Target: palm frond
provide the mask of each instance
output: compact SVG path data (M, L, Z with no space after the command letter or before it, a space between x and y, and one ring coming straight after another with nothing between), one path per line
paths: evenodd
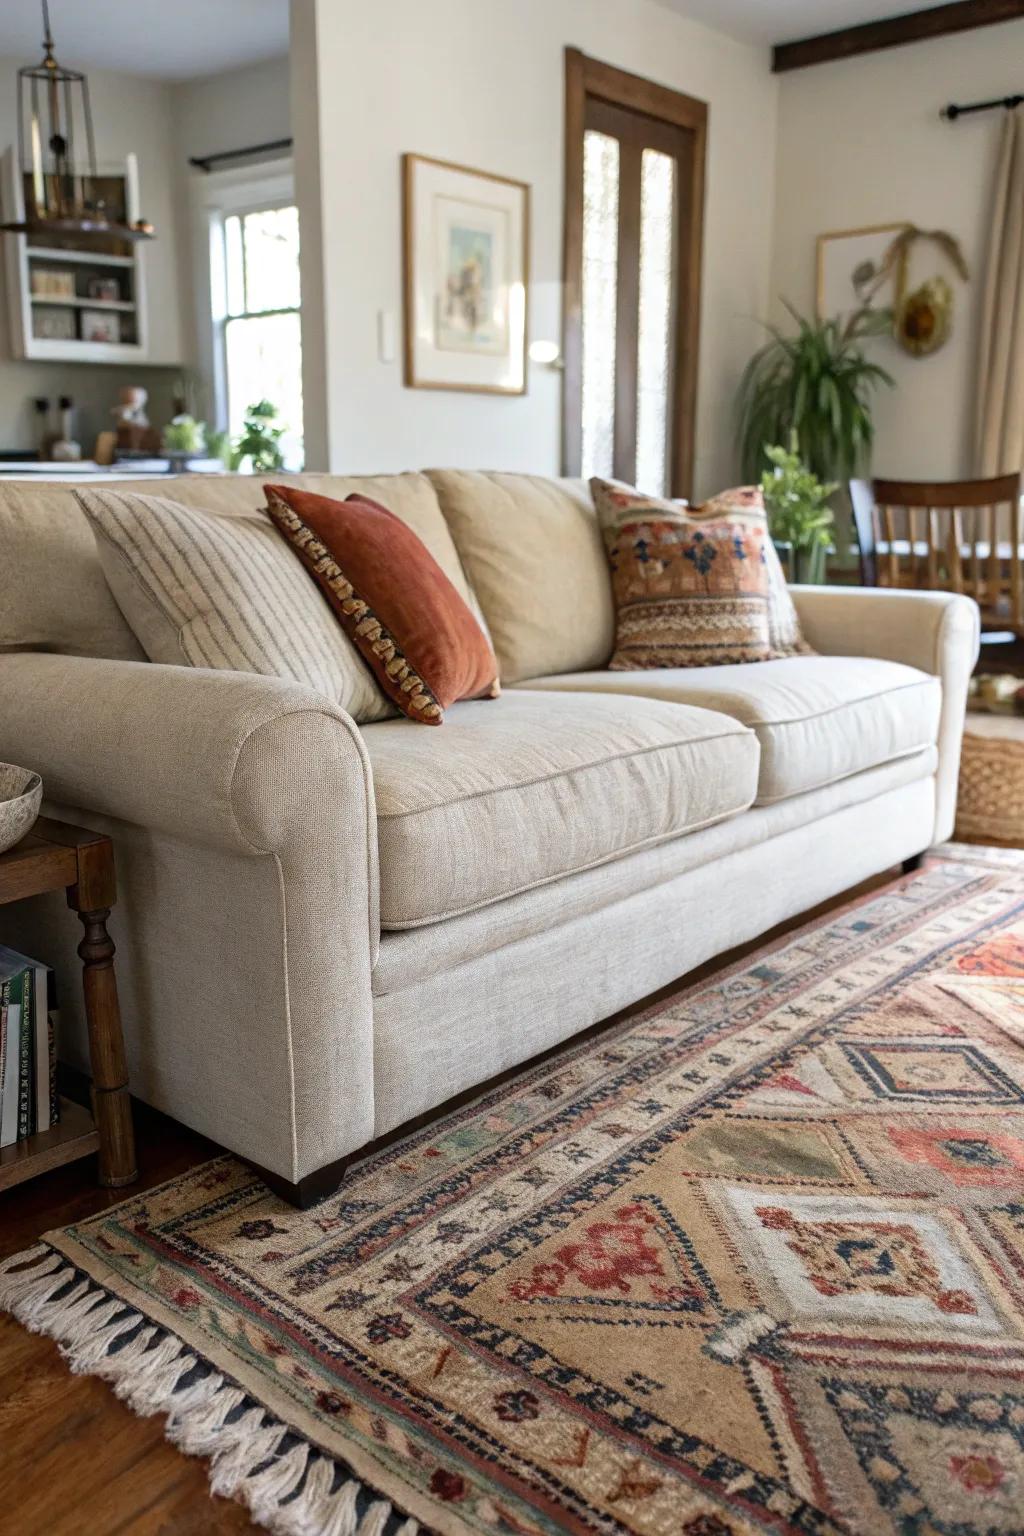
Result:
M819 320L804 316L785 299L783 305L796 324L795 334L787 335L768 325L769 340L752 356L744 370L737 393L737 434L745 478L759 479L766 462L765 446L790 441L792 433L802 461L822 480L844 480L862 471L872 442L871 398L877 386L894 384L888 372L867 357L862 343L890 328L891 312L864 308L845 319L837 316Z

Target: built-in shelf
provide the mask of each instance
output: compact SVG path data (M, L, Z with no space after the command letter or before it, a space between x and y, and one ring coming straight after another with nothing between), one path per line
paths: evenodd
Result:
M60 297L45 295L31 294L31 304L48 306L123 311L134 311L136 307L135 303L130 301L96 299L76 297Z
M145 280L144 241L133 245L113 232L84 238L69 233L67 248L59 243L65 236L50 227L31 236L10 228L2 237L12 356L38 361L135 364L148 358L148 311ZM132 223L139 218L138 168L135 155L129 154L119 163L100 167L94 188L116 223ZM11 148L3 154L0 178L3 222L16 225L24 223L26 202L31 202L32 184ZM63 286L71 293L33 292L36 282L43 290L51 286L42 277L63 270L66 276ZM115 297L89 298L88 289L101 287Z
M75 263L96 266L114 266L128 268L135 266L135 258L131 256L122 256L102 253L42 247L26 247L26 254L29 259L40 259L64 263Z

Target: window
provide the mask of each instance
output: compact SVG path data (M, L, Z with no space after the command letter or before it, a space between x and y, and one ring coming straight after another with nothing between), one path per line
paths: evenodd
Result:
M220 337L220 374L226 399L221 403L232 438L240 435L247 407L264 398L278 407L277 424L285 429L281 442L287 468L301 468L303 427L298 209L290 203L227 213L220 222L222 249L215 253L215 267L221 266L221 281L214 280L214 323Z
M614 476L653 494L690 495L693 467L706 107L701 103L566 50L566 141L564 470L570 474Z

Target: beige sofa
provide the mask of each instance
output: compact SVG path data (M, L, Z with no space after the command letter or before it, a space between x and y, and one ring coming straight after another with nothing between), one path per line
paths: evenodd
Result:
M629 674L604 671L614 636L608 574L591 503L578 482L447 472L374 478L300 477L332 495L360 487L406 518L485 617L503 670L503 697L453 706L440 730L393 718L360 727L330 700L286 680L147 663L105 585L90 531L67 486L0 482L0 756L41 771L51 811L112 832L122 893L113 926L134 1093L260 1166L289 1197L306 1203L337 1184L345 1161L375 1139L639 999L725 950L950 836L966 690L978 643L976 607L960 596L817 588L793 592L806 636L819 655L749 666ZM72 976L74 933L58 900L6 911L5 933ZM260 487L250 479L202 477L142 486L227 516L256 515ZM86 1060L71 980L64 986L64 1054Z

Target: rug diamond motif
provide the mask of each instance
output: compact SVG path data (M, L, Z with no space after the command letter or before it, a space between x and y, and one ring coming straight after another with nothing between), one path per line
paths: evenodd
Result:
M226 1157L46 1239L38 1251L0 1269L0 1303L64 1341L71 1363L132 1393L174 1415L175 1433L221 1457L218 1484L259 1499L285 1533L314 1489L337 1530L350 1528L352 1482L378 1536L414 1536L406 1518L441 1536L910 1536L1024 1536L1024 855L954 847L922 869L592 1040L579 1043L357 1166L337 1196L305 1214L285 1208L242 1163ZM260 1460L224 1443L248 1414Z

